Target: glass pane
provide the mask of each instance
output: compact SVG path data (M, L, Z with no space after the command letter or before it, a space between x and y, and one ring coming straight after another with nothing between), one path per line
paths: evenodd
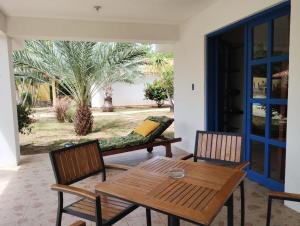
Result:
M288 88L289 68L289 62L287 61L283 61L285 62L280 62L272 63L272 83L271 98L287 99L288 97Z
M270 160L269 158L270 163L269 177L282 183L284 182L285 176L285 148L275 147L277 146L270 145L269 148L269 152Z
M289 52L289 44L290 24L290 16L288 15L281 17L274 20L273 23L273 47L272 54L275 55L281 55L288 54Z
M284 141L286 140L287 121L287 106L285 105L272 105L271 108L272 115L270 131L270 138L279 140Z
M265 58L267 55L267 35L268 27L267 23L253 27L253 49L252 53L253 59Z
M251 133L255 135L261 136L265 136L265 132L266 116L266 107L267 106L256 103L252 104L252 129Z
M267 65L254 65L256 66L252 66L252 80L253 92L252 94L253 98L266 98L267 86Z
M253 141L252 139L250 149L251 156L250 165L251 170L255 171L261 174L264 174L264 153L265 147L264 143L259 142L257 141Z

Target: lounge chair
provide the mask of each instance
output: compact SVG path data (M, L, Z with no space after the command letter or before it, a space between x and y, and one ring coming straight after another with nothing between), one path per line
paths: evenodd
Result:
M153 150L153 147L160 146L164 146L166 151L166 157L172 157L171 144L177 142L181 141L181 138L169 138L162 136L163 132L173 123L174 119L163 116L150 116L145 119L151 121L158 122L159 126L148 135L147 136L143 136L133 131L126 136L120 137L116 137L108 139L99 140L100 148L102 152L103 156L107 156L116 154L121 153L133 151L142 149L146 149L150 154Z

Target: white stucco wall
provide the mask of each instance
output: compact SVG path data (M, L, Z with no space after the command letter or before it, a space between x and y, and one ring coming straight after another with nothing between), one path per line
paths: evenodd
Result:
M300 0L292 0L291 16L290 51L290 56L289 60L290 66L289 89L288 110L288 117L287 140L286 170L286 181L285 190L288 192L300 193L300 172L299 168L300 150L299 140L300 136L300 117L299 119L300 107L299 101L300 93L300 44L299 39L300 41ZM287 204L300 212L300 207L299 203L293 203L291 202Z
M0 101L1 105L0 116L0 166L5 165L14 165L18 164L19 160L19 155L20 151L19 144L19 140L17 123L16 108L15 84L12 66L12 58L11 60L12 48L11 39L4 35L0 34L0 93Z
M176 136L182 137L184 141L176 144L181 148L190 152L193 152L195 137L195 130L200 129L205 129L205 48L205 35L226 26L252 15L283 2L279 0L255 0L249 1L245 0L241 1L233 0L220 0L208 8L182 25L180 34L181 38L175 47L175 132ZM300 78L299 74L300 70L300 46L299 42L300 38L300 0L292 0L291 27L290 56L289 106L288 113L288 128L286 168L286 191L300 193L300 176L298 167L300 156L299 139L300 135L300 120L299 116L300 108L299 102L300 90ZM293 202L290 206L300 211L300 205ZM190 89L193 82L195 85L195 90Z
M148 83L152 83L158 77L154 76L145 76L145 77L137 79L136 80L133 84L117 83L113 85L113 105L116 106L137 105L155 105L154 101L145 100L144 95L145 84ZM92 107L102 107L104 98L103 91L99 91L92 99Z

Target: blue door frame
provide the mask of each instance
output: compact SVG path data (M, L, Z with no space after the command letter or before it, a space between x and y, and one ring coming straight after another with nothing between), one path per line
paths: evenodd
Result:
M212 131L218 131L218 79L218 67L214 66L218 64L218 37L224 33L239 27L244 27L244 66L245 64L244 72L245 76L244 83L245 92L244 99L244 109L246 109L244 116L243 124L245 140L244 145L244 159L251 162L250 149L250 144L251 140L262 142L265 144L264 156L268 156L264 158L264 173L260 174L252 171L250 166L247 170L249 178L273 190L280 191L284 191L284 184L281 183L269 178L269 145L275 145L276 147L285 148L285 142L269 139L270 123L270 104L283 105L287 105L287 100L277 99L270 99L271 76L271 62L288 61L289 59L288 55L278 56L272 56L271 52L272 46L272 21L276 18L290 14L290 2L288 1L263 12L245 19L222 29L207 35L207 62L206 85L206 129ZM268 23L268 54L266 58L256 60L252 60L252 28L262 23ZM259 65L262 64L267 64L267 86L268 94L266 99L255 99L251 98L252 90L252 82L251 69L253 65ZM251 134L251 125L252 103L266 104L267 117L266 122L266 133L265 137L258 136Z

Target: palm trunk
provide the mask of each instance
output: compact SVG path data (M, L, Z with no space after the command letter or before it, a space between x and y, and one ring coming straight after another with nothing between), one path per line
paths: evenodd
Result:
M93 124L93 116L90 107L86 105L79 105L76 110L75 116L74 119L74 125L75 131L77 135L87 135L87 134L92 132Z
M103 112L113 112L114 108L113 109L112 96L112 88L113 87L109 86L104 89L105 90L104 97L104 103L102 108Z

